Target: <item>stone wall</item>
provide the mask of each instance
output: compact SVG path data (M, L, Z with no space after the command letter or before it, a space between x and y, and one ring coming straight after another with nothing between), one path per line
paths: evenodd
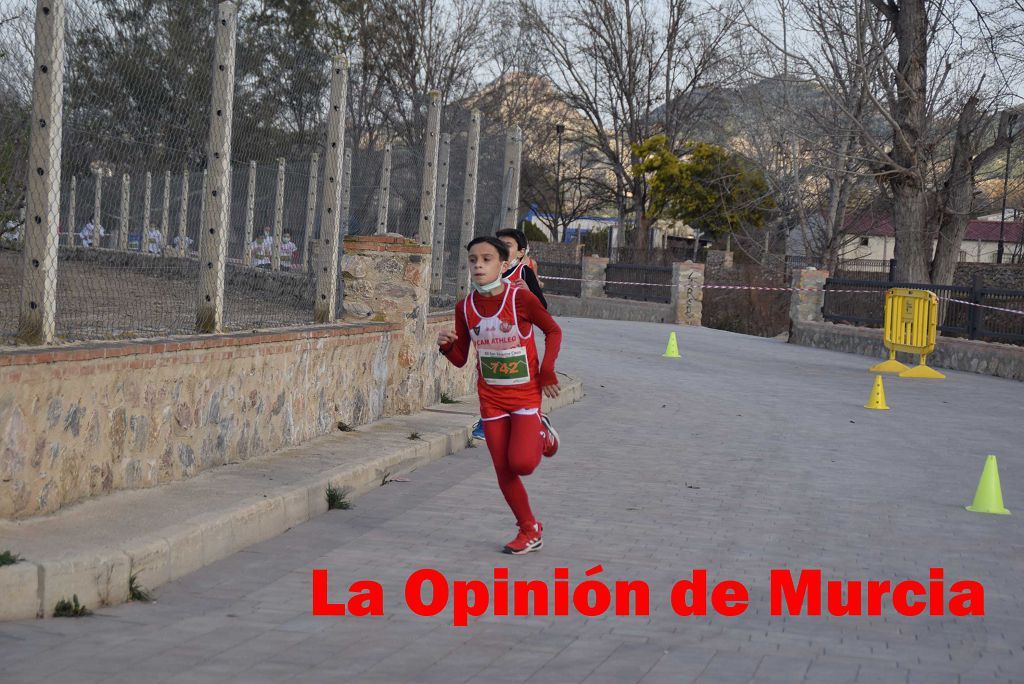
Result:
M219 465L257 458L336 430L339 420L354 426L399 413L411 413L440 400L441 393L459 397L473 390L473 368L455 369L437 353L435 342L438 330L452 327L453 313L427 315L429 248L373 240L348 244L354 256L375 264L361 277L345 273L354 322L250 333L178 337L144 341L92 343L54 348L19 349L0 352L0 518L19 518L52 512L77 501L122 489L144 488L188 478ZM373 301L368 313L358 306Z
M555 315L574 317L690 325L700 325L702 314L704 264L695 264L689 261L673 263L671 303L647 302L606 296L604 289L608 259L599 257L584 257L582 261L583 271L582 297L576 297L546 294L550 311Z
M927 359L929 366L976 373L1024 381L1024 348L1010 345L940 337L937 341L936 349ZM792 327L789 341L794 344L863 355L881 361L888 357L882 339L882 330L818 322L795 322ZM917 357L909 354L898 353L898 359L909 365L917 364Z
M959 262L954 275L954 285L972 286L975 273L981 274L983 287L1005 289L1024 290L1024 264L1000 264Z

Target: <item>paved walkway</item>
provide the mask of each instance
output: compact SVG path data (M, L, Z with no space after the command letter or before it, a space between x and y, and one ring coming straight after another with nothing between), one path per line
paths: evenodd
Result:
M670 326L567 319L563 369L584 378L588 397L555 415L565 446L527 481L535 509L546 524L545 550L519 559L496 552L515 530L497 490L485 448L467 449L359 498L353 510L332 512L160 589L158 602L103 609L92 619L50 619L0 625L0 680L14 682L59 679L78 682L399 682L747 682L956 682L1024 681L1024 460L1021 383L953 372L942 382L891 379L885 386L892 412L862 410L870 388L869 359L703 329L682 331L682 360L661 359ZM603 580L644 579L651 585L651 617L480 618L467 628L452 628L450 610L435 618L418 618L404 605L403 582L418 567L436 567L452 579L489 579L495 566L508 566L512 578L552 579L553 567L570 567L574 580L600 562ZM985 585L986 617L900 617L888 605L882 617L770 617L768 579L770 568L821 568L829 579L926 579L931 566L943 566L947 579L974 578ZM751 588L751 606L742 617L677 617L668 600L671 584L694 568L708 568L712 581L736 578ZM386 618L312 617L310 569L329 568L334 599L354 579L376 579L386 590ZM965 512L987 453L999 455L1004 495L1014 516L984 516Z

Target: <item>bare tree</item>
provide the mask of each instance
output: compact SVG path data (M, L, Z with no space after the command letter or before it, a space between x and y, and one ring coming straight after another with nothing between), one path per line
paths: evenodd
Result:
M543 3L538 0L520 0L520 8L534 30L544 38L542 45L548 73L564 100L586 119L578 137L599 154L610 173L607 194L614 199L622 223L627 212L636 213L636 243L641 247L649 245L648 186L643 175L634 174L630 144L645 140L655 133L665 133L671 145L693 130L696 116L710 95L734 72L730 48L737 11L729 6L718 13L706 12L688 0L555 0Z
M427 93L435 89L441 91L443 103L461 99L477 90L476 69L486 56L487 18L488 0L397 0L393 2L355 3L365 15L359 20L361 31L357 37L363 47L363 68L373 71L373 78L378 80L383 94L381 114L398 137L411 147L418 147L421 143L426 120Z
M917 282L950 283L973 204L976 172L1008 145L1007 111L1014 80L1013 66L992 47L992 39L982 30L985 17L957 0L868 0L859 4L857 13L870 12L859 23L842 25L817 21L819 17L840 12L848 4L833 0L800 0L798 6L806 17L806 44L783 48L815 82L842 114L843 127L856 132L857 143L889 205L896 236L897 278ZM837 71L850 73L852 88L868 97L863 109L854 107L833 76ZM872 55L862 68L849 72L849 55L828 48L847 40L857 55Z
M860 128L848 120L862 121L871 101L872 81L864 76L877 70L881 57L878 47L864 40L880 20L865 3L824 3L799 0L775 0L764 5L770 17L753 19L752 25L762 37L761 53L751 60L753 84L743 90L736 104L742 126L743 153L762 170L779 210L775 220L769 224L763 251L768 251L780 232L787 232L810 262L834 269L840 257L854 238L843 231L848 215L870 205L873 177L861 144ZM744 235L746 242L754 242L754 235ZM798 50L799 60L791 57Z

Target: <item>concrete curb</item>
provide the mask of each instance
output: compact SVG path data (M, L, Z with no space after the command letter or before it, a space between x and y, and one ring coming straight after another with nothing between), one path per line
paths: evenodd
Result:
M148 530L130 538L49 559L29 558L0 569L0 621L51 616L56 602L77 595L80 603L92 609L127 602L130 576L136 576L139 586L151 590L257 543L273 537L328 510L324 493L328 484L345 491L349 500L380 486L383 478L404 474L466 447L478 410L475 396L465 398L458 404L436 405L412 416L396 416L360 427L358 432L371 433L391 447L363 459L321 471L258 496L249 497L215 513L200 514L180 522ZM452 414L461 425L438 433L423 433L422 438L410 442L408 428L419 421L429 427L432 414ZM579 401L584 395L581 381L564 376L561 395L555 400L544 399L544 411L552 411ZM218 474L211 471L206 487Z

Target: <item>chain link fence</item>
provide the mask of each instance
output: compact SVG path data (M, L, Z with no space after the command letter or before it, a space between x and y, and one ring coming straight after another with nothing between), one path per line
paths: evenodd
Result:
M37 20L37 3L27 0L0 0L0 279L0 335L3 343L127 338L196 332L206 285L216 262L203 256L204 231L223 230L222 313L218 328L225 331L312 324L319 283L313 268L322 235L330 117L333 57L313 45L291 39L276 26L255 19L244 2L237 15L230 158L222 201L211 181L216 165L210 165L211 117L218 124L216 79L225 77L217 44L224 17L209 3L157 3L152 12L140 12L119 0L68 0L52 3L54 12ZM419 239L426 135L397 136L383 119L373 131L348 127L340 233L358 235L389 233ZM447 173L437 173L435 231L444 230L442 278L435 280L435 305L450 305L457 294L467 196L466 172L471 116L468 106L449 105L440 123ZM491 234L499 227L513 184L506 157L507 132L497 121L481 120L472 235ZM224 214L207 206L227 204Z

